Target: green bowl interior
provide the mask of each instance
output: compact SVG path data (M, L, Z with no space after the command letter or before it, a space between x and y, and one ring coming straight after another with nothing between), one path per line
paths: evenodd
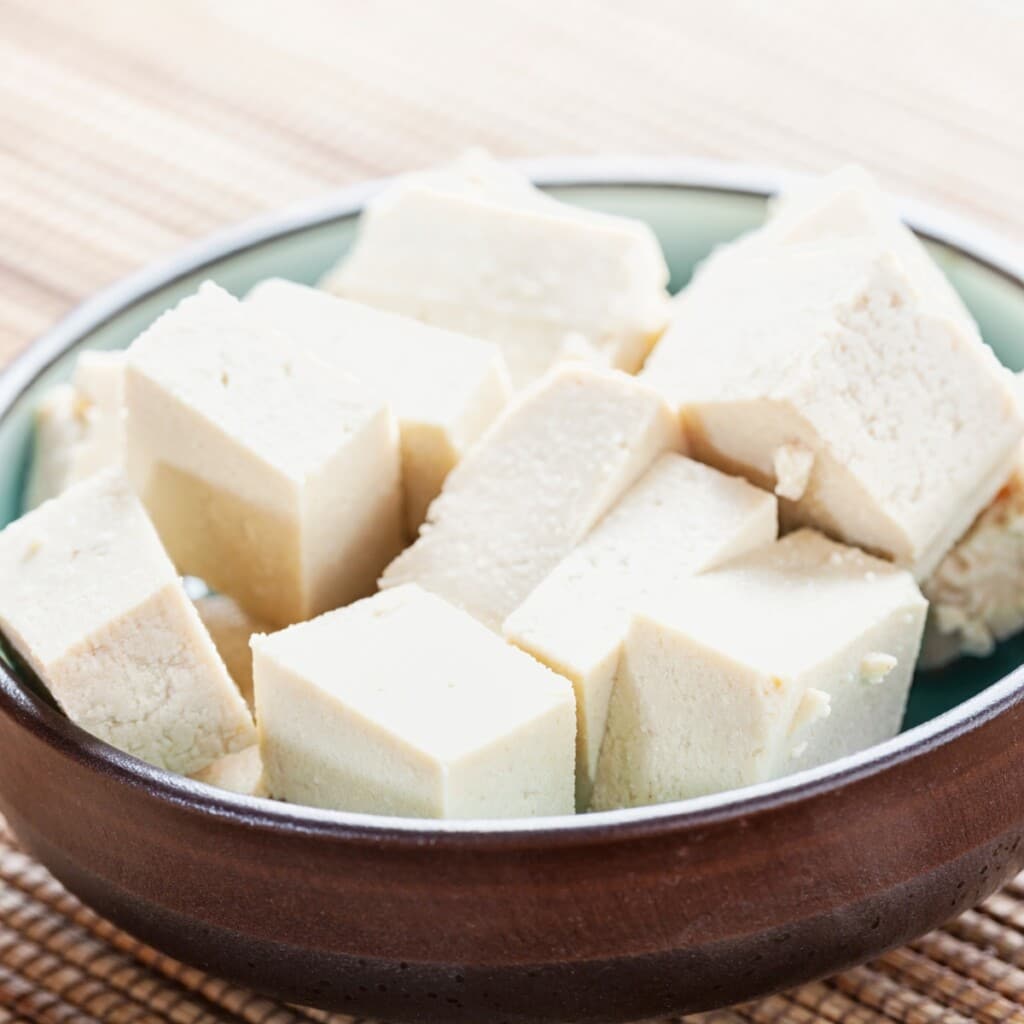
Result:
M0 523L5 524L20 515L23 485L31 447L33 409L43 390L69 377L77 350L83 348L114 349L126 347L143 328L209 277L239 296L264 277L280 276L312 284L343 254L354 236L355 219L343 218L294 231L222 258L201 271L183 276L119 313L82 339L74 348L41 374L0 423ZM759 196L700 188L636 185L602 186L583 185L552 189L559 198L579 205L638 218L648 222L658 235L671 268L673 292L687 283L696 264L717 244L729 240L759 224L765 213L765 200ZM1024 288L990 267L958 251L936 243L929 243L934 256L950 277L978 321L984 337L1005 364L1016 371L1024 367ZM984 659L963 659L940 671L917 674L904 726L916 725L947 710L984 689L1024 661L1024 635L1001 645L993 655Z

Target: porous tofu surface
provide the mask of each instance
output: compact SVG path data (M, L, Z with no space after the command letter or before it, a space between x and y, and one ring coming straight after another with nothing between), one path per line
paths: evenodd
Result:
M404 533L397 429L387 403L354 378L290 342L251 309L208 282L140 335L129 351L126 387L128 468L168 550L181 572L199 577L238 600L251 614L277 624L293 622L372 592L375 577L401 547Z
M505 619L578 542L660 454L681 447L677 420L656 392L624 374L574 365L557 368L512 405L450 474L415 543L389 565L381 580L382 588L414 582L466 610L490 628L500 630Z
M801 531L656 595L637 613L627 637L610 703L607 729L600 756L593 805L598 810L680 799L750 784L828 761L893 736L899 729L924 624L926 603L910 574L860 551L833 542L812 530Z
M775 540L777 532L777 503L772 494L678 454L663 454L577 547L569 553L504 622L505 637L574 682L577 702L577 804L582 808L588 803L620 652L634 610L646 597L686 577L710 569L734 557Z
M248 614L236 601L226 595L218 594L209 594L196 599L194 603L200 618L228 671L249 707L253 704L252 654L249 643L252 634L269 632L269 626Z
M924 667L935 668L946 664L962 654L981 657L991 654L997 642L1018 633L1024 626L1024 455L1023 451L1015 470L994 500L982 513L921 586L930 606L921 661Z
M124 451L123 399L124 356L122 352L83 351L78 357L71 384L56 386L45 396L36 411L36 433L32 464L26 491L26 508L32 508L103 469L122 466Z
M432 817L501 817L572 812L575 715L570 683L495 636L470 617L417 587L405 585L272 635L254 638L257 713L268 789L274 797L324 807Z
M661 250L650 228L641 222L572 208L537 191L524 177L478 153L447 166L402 178L368 205L353 249L323 283L323 287L343 296L496 342L502 349L514 386L526 386L563 358L578 358L582 352L592 361L634 372L666 323L668 272Z
M74 486L0 532L0 626L6 639L45 684L70 718L108 743L161 767L184 773L198 771L217 758L252 744L256 737L248 710L217 654L139 502L118 471L106 471Z
M511 389L500 349L491 343L427 325L415 320L338 298L318 290L280 279L271 279L256 285L244 302L268 322L324 360L353 375L392 405L400 427L407 516L413 536L451 468L507 404Z
M975 333L915 290L893 248L871 242L840 240L821 245L791 246L755 254L699 276L677 304L675 319L640 376L680 408L695 457L779 492L784 523L813 525L845 541L888 555L924 579L1008 477L1024 427L1010 375Z

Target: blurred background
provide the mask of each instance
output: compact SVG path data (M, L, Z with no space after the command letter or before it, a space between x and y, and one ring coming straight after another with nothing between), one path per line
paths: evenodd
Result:
M441 160L474 143L505 157L585 153L697 155L809 170L824 170L856 159L874 170L889 188L956 208L1004 234L1024 240L1024 2L1014 0L510 0L0 0L0 358L8 356L75 303L106 283L220 226L351 183Z

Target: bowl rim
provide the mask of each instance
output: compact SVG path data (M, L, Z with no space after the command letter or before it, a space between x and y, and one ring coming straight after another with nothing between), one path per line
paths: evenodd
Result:
M924 755L982 726L1024 699L1024 664L953 708L882 743L812 769L735 790L639 808L535 818L434 820L317 809L231 793L156 768L86 733L26 686L0 661L0 711L60 753L181 808L261 830L301 832L373 844L487 846L557 846L630 839L648 832L706 828L830 793ZM368 199L393 179L385 178L361 183L218 232L179 250L176 255L128 276L79 305L15 357L0 374L0 421L39 376L79 341L158 292L225 259L311 229L358 216ZM540 186L548 188L651 188L701 191L763 199L807 176L765 167L679 157L564 157L515 162ZM1024 254L1015 245L957 215L902 197L897 207L915 232L1000 276L1024 293Z

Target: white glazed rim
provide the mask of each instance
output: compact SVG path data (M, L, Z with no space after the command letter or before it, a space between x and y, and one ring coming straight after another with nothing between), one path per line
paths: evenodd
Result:
M841 759L773 781L713 795L645 807L579 815L521 819L481 819L450 821L369 815L294 806L218 790L163 771L111 747L75 726L21 684L17 677L0 664L0 697L6 697L4 709L71 756L93 762L97 759L124 783L140 786L176 804L262 828L340 835L377 842L400 841L486 840L489 835L505 845L516 836L533 844L632 836L649 828L689 828L746 816L843 787L947 744L1004 712L1024 698L1024 665L970 699L890 740ZM359 213L368 198L388 182L377 179L274 214L258 218L186 247L177 256L138 272L87 300L32 344L0 374L0 418L4 417L31 383L72 346L131 307L185 277L250 248ZM569 157L524 161L520 165L538 185L549 187L596 186L677 188L766 197L803 176L769 168L679 157ZM1024 255L1019 248L962 218L916 201L901 200L898 207L914 230L1001 275L1024 291Z

